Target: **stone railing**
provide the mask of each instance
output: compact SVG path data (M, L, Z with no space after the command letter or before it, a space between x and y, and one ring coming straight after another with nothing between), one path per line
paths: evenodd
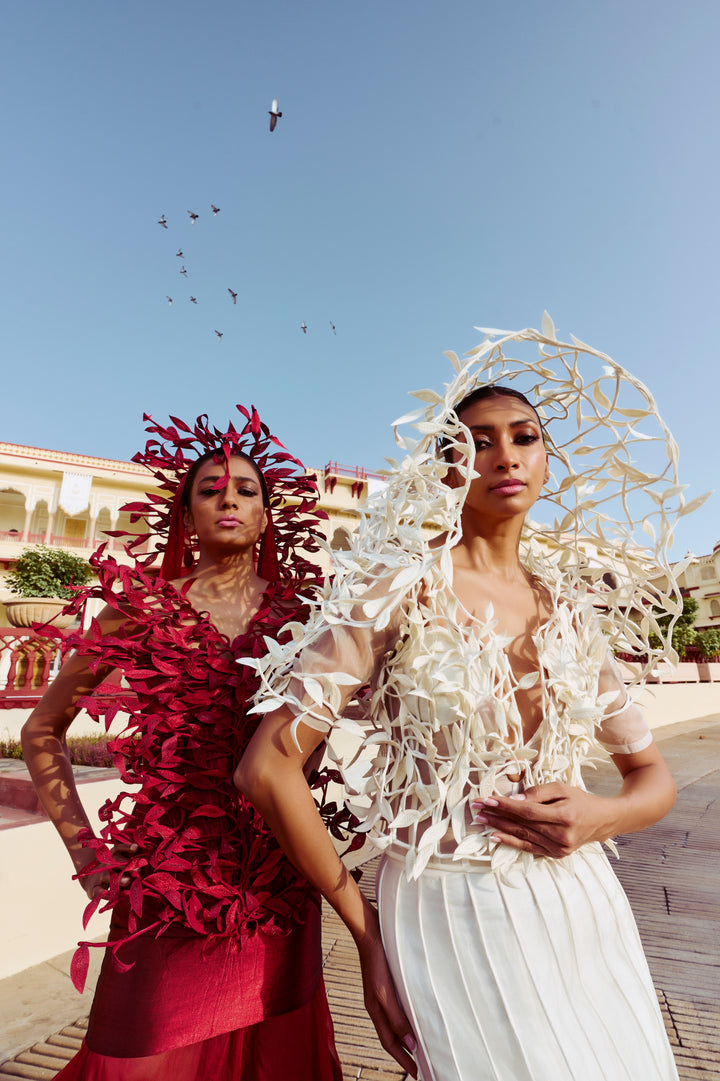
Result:
M65 634L61 631L39 634L31 628L18 628L0 627L0 709L31 709L35 707L59 671L65 651ZM118 695L122 694L125 701L135 702L135 698L122 683L122 673L114 669L91 693L99 704L102 712L116 702Z
M664 661L655 666L651 675L647 680L647 684L720 683L720 662L682 662L672 665ZM640 665L636 662L632 662L620 657L621 666L631 672L639 670Z
M31 708L35 706L57 673L61 664L64 638L61 632L40 635L31 628L18 628L0 627L0 709L17 708Z

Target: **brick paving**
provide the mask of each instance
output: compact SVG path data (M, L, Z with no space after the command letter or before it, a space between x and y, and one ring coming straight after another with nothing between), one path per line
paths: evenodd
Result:
M621 858L614 866L632 903L682 1081L720 1081L720 859L720 770L712 770L681 788L676 808L659 824L619 840ZM403 1081L407 1076L381 1048L363 1006L358 964L353 943L338 917L327 910L323 922L325 979L345 1081ZM34 1045L0 1066L0 1081L19 1078L49 1081L80 1046L86 1022L82 1019ZM377 859L366 865L360 886L373 897ZM720 739L720 725L711 738Z
M681 1081L718 1081L720 1077L720 865L720 770L681 790L675 809L661 822L638 834L622 838L617 873L630 899L658 994Z

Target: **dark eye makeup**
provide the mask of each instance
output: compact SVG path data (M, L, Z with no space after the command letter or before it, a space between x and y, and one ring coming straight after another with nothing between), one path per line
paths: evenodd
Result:
M245 482L240 482L236 489L237 493L246 497L256 497L260 495L259 491L246 485ZM204 497L209 497L217 495L220 490L212 485L199 487L198 494Z
M513 439L514 443L521 446L528 446L532 445L540 440L540 435L533 432L521 432L516 434ZM488 438L476 437L474 443L476 450L483 450L492 446L492 440Z

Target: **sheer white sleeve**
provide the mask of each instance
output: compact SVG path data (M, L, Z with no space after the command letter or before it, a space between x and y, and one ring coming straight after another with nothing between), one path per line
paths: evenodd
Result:
M392 590L392 583L375 579L352 600L346 595L338 605L337 592L319 605L308 623L291 627L293 640L284 646L269 642L267 658L245 661L257 669L262 679L253 712L266 713L282 707L289 708L293 715L293 737L297 740L297 727L301 723L325 733L336 725L358 735L358 723L343 714L358 691L373 680L382 658L393 649L401 632L403 590Z
M343 625L328 625L315 641L305 647L296 659L289 674L283 700L295 715L294 731L299 721L324 731L334 725L355 728L342 714L360 689L372 681L379 660L386 652L393 627L378 630L372 625Z
M631 697L624 683L620 667L609 652L599 674L599 695L606 704L604 716L600 724L598 738L603 747L611 754L629 754L643 750L651 744L653 739L642 710Z

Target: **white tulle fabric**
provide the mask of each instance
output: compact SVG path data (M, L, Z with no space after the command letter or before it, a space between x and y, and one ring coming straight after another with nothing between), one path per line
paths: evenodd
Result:
M560 344L547 320L542 330L488 337L464 366L453 356L457 374L442 394L417 392L429 406L413 419L421 439L395 437L407 456L388 471L386 487L369 502L349 551L334 552L335 572L308 625L293 627L289 646L267 641L267 658L254 662L263 680L256 707L261 713L289 705L297 725L345 730L363 739L363 756L374 759L363 779L352 771L363 827L378 847L404 846L407 874L417 879L431 858L489 861L499 873L517 861L529 866L533 857L491 842L489 830L472 825L471 798L509 790L519 774L525 786L559 780L582 786L581 766L599 754L601 741L612 753L636 752L649 744L651 735L612 658L613 646L653 661L670 653L657 616L681 611L679 592L665 554L673 518L685 508L676 473L677 450L646 389L607 357L579 343ZM528 571L547 587L553 610L535 636L539 671L516 679L491 607L482 620L471 618L454 595L451 549L460 537L462 505L474 472L474 441L451 407L484 381L512 384L523 374L522 390L539 403L554 474L547 501L563 509L553 526L528 526L521 554ZM516 695L539 682L544 716L538 731L526 743ZM372 691L362 702L373 728L369 733L344 715L348 702L368 683ZM660 450L660 466L644 472L631 458L636 444ZM530 340L540 345L539 362L505 357L510 342L522 346ZM455 449L463 484L449 487L443 447ZM560 433L570 413L575 429L574 439ZM438 530L447 534L442 548L430 544ZM642 404L623 405L627 390Z

